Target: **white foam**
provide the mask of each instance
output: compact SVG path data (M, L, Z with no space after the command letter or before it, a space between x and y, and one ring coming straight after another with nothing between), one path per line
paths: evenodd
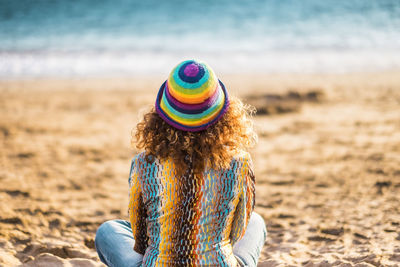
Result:
M150 74L160 74L167 75L170 69L181 60L191 58L197 58L208 62L217 72L232 73L338 73L368 71L380 71L396 69L400 69L400 51L395 49L379 50L345 50L319 49L314 51L306 50L266 50L262 52L236 51L227 51L222 53L200 52L191 53L188 51L180 53L162 52L116 51L94 52L76 52L72 53L60 52L31 52L27 53L5 52L0 53L0 79L14 79L26 77L74 77L97 76L124 76Z

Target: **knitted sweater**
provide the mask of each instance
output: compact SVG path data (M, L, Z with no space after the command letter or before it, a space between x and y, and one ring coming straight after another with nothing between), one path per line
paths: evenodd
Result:
M250 215L254 207L255 191L251 159L249 153L243 153L232 159L229 169L219 171L211 170L206 170L201 177L193 174L190 170L180 177L176 176L173 160L162 161L155 159L149 163L144 153L140 153L132 161L129 179L130 189L129 215L135 242L134 250L143 255L143 266L237 266L237 261L233 254L233 245L244 235Z

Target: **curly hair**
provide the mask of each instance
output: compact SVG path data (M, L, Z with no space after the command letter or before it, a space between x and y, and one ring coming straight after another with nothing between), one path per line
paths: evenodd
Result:
M195 132L188 132L177 129L166 123L157 113L153 108L143 116L143 118L137 125L132 137L132 144L138 149L145 150L147 156L151 156L163 160L172 159L178 174L182 175L189 167L193 168L194 174L201 174L205 169L210 167L217 170L221 169L228 168L232 159L233 155L239 151L245 151L257 143L257 135L253 128L253 122L251 118L255 112L254 107L242 103L242 101L235 97L230 97L230 105L226 113L213 125L203 131ZM186 159L191 158L191 162Z

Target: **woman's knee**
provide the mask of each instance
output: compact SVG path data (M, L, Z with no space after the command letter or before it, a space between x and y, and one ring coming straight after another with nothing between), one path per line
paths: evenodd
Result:
M105 222L100 225L96 232L95 239L95 244L96 246L108 236L111 231L115 228L116 222L115 220L110 220Z
M107 221L101 224L97 230L96 235L102 234L106 232L108 232L112 229L114 224L115 224L115 220L111 220Z
M255 212L254 211L251 215L249 223L249 225L251 224L253 228L260 229L260 231L262 231L264 235L264 239L266 239L267 233L266 225L264 220L262 216Z

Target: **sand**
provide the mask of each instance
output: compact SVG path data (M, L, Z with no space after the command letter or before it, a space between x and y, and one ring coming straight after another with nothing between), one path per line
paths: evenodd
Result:
M260 143L251 152L254 161L257 185L256 209L266 220L269 233L258 266L400 266L400 71L383 73L368 73L333 75L290 75L220 76L230 90L256 106L259 111L255 121ZM106 220L119 218L127 220L128 190L127 179L131 157L138 152L130 148L130 133L144 107L152 104L162 77L142 77L129 79L34 80L0 81L0 266L101 266L94 249L94 237L97 227Z

